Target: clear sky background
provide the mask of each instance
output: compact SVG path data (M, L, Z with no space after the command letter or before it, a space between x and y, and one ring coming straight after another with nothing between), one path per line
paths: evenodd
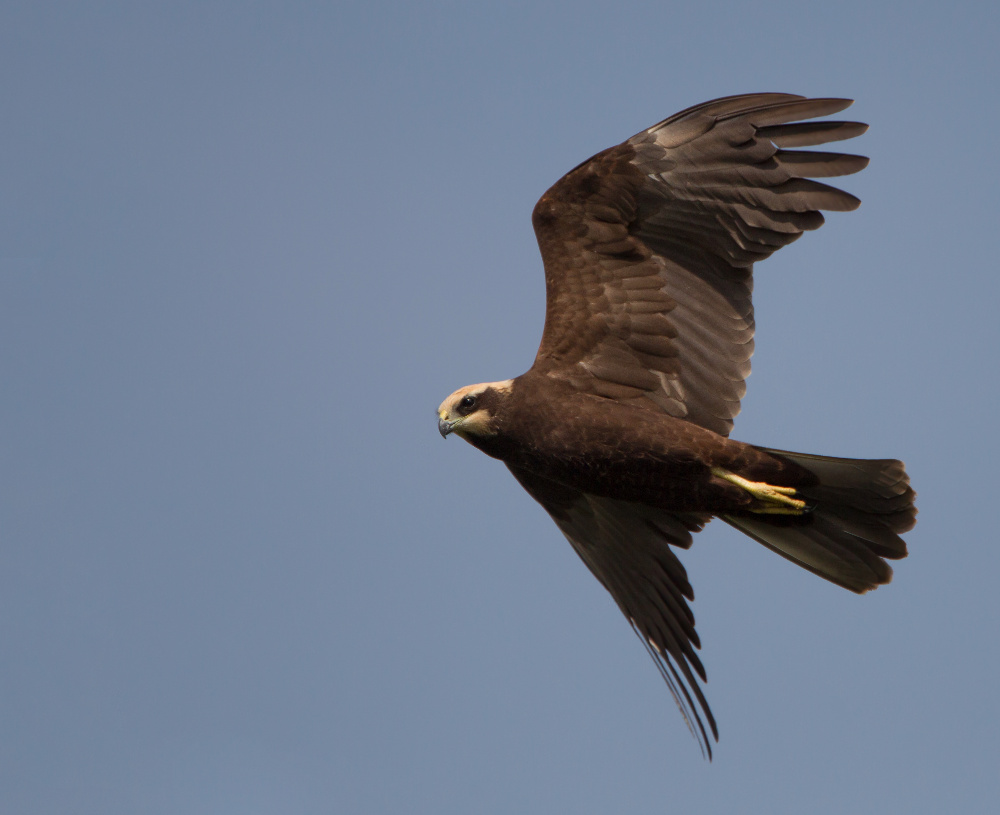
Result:
M340 2L5 3L0 18L0 803L3 813L212 813L925 813L993 811L1000 796L1000 545L996 531L1000 326L997 6L988 3ZM545 289L529 216L538 195L578 162L684 107L719 96L756 90L856 97L848 116L873 125L848 147L871 157L871 167L842 183L865 202L757 267L758 354L734 437L776 447L843 456L898 457L907 461L922 512L892 585L860 598L817 579L720 524L711 524L685 555L721 741L712 764L702 760L656 671L616 607L547 518L498 463L436 432L435 406L459 385L514 376L530 366L541 331Z

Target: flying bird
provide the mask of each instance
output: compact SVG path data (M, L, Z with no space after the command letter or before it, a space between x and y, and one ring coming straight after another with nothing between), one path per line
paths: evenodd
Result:
M914 493L900 461L835 458L766 448L729 439L750 370L754 331L752 265L824 223L823 211L851 211L861 203L855 196L812 179L853 174L868 165L867 157L796 149L857 137L868 125L845 121L802 121L837 113L852 104L851 100L769 93L726 97L689 108L594 156L564 176L541 197L531 215L546 272L547 306L542 341L531 369L514 379L466 386L452 393L438 408L438 430L445 437L453 433L506 464L516 479L547 512L597 579L608 590L655 661L695 739L710 759L718 728L699 682L706 682L692 610L693 590L677 554L715 516L819 577L860 594L889 582L893 571L885 560L906 557L902 534L915 525Z

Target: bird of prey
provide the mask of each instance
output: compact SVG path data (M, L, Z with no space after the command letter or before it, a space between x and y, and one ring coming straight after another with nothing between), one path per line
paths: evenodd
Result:
M869 163L862 156L796 149L857 137L868 128L862 123L813 119L842 111L852 100L769 93L726 97L689 108L592 157L561 178L537 203L532 218L545 269L547 305L542 341L531 369L517 378L462 387L442 402L437 413L440 434L456 434L486 454L503 461L526 491L545 508L592 573L608 590L654 659L695 739L710 759L718 728L698 681L706 682L691 608L692 588L677 554L714 515L796 564L848 590L862 594L892 579L887 560L906 556L902 534L915 524L914 494L901 461L844 459L769 449L729 439L750 370L754 325L751 297L753 264L825 222L820 210L849 211L860 205L857 197L812 179L853 174Z

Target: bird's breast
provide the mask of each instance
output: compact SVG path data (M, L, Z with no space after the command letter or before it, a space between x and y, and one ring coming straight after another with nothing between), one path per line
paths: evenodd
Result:
M588 493L683 510L705 509L709 505L728 505L729 488L712 477L711 468L732 457L734 442L704 429L672 417L626 407L604 400L594 405L573 406L556 412L547 407L523 416L508 417L501 440L505 453L496 457L548 479Z

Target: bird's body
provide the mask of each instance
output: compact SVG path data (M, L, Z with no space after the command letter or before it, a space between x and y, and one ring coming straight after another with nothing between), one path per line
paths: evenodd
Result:
M475 447L511 466L588 493L680 511L699 511L715 515L747 509L754 500L745 490L712 475L712 468L723 468L759 481L769 479L781 486L801 486L809 481L808 474L753 447L660 412L650 411L636 405L609 405L605 398L579 392L530 371L512 381L496 417L496 432L487 437L466 436Z
M688 548L693 537L714 515L791 561L858 594L890 581L892 572L885 560L906 556L901 534L914 525L916 509L903 464L891 459L843 459L772 450L730 439L753 349L752 264L824 222L820 210L852 210L859 204L853 196L810 179L856 173L868 159L845 154L788 150L858 136L867 126L851 122L797 122L841 110L851 102L776 94L755 94L716 100L681 112L578 166L543 195L532 214L546 273L547 309L542 342L531 370L515 379L467 386L450 395L438 409L441 435L455 433L507 466L520 483L548 512L592 572L610 592L657 663L694 735L711 756L707 727L717 739L716 724L696 678L706 680L689 602L694 594L672 547Z

